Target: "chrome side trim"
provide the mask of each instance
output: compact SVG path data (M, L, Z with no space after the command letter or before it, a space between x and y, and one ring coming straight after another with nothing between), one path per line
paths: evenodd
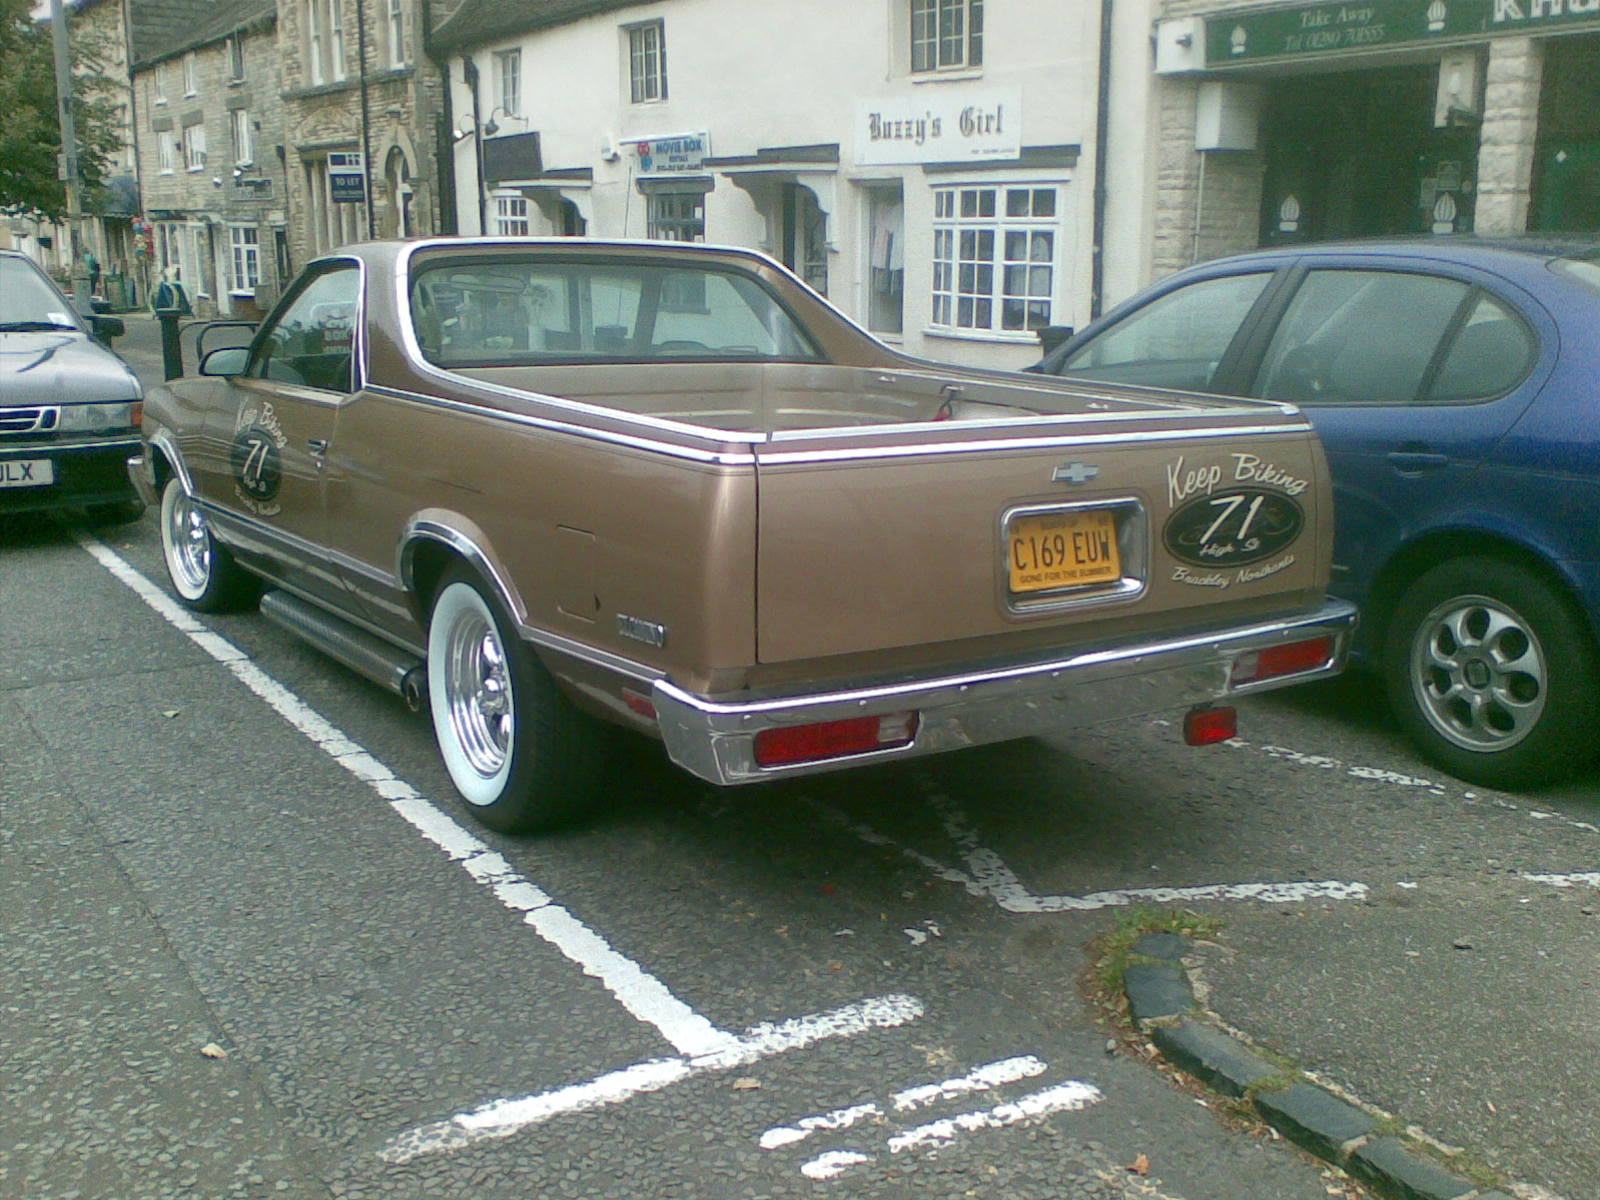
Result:
M1207 428L1094 434L1041 435L1036 437L937 443L917 443L899 446L860 447L832 450L770 452L761 454L758 460L764 465L793 465L933 455L1080 447L1149 444L1251 436L1306 436L1312 432L1309 424Z
M690 693L667 680L656 681L652 694L663 739L672 759L696 776L718 784L736 784L834 770L880 759L917 756L1052 730L1061 731L1144 714L1184 708L1337 674L1342 669L1357 620L1353 605L1329 598L1316 611L1242 626L1222 626L1143 642L1086 647L992 667L980 667L886 684L792 693L737 701L720 701ZM897 712L914 709L921 715L916 736L910 745L817 763L766 769L755 761L754 737L765 729ZM1334 639L1334 655L1320 668L1236 688L1230 680L1234 662L1243 655L1273 646L1327 635Z
M193 499L196 493L187 464L168 430L163 428L147 441L150 446L160 451L179 480L184 492Z
M105 450L110 451L136 449L141 445L138 433L131 433L125 436L110 437L93 440L76 440L72 441L56 440L25 444L9 442L0 445L0 456L10 459L26 456L46 455L65 452L70 453L82 451Z
M510 424L574 436L582 439L627 447L701 463L746 468L755 464L754 454L699 450L678 445L525 414L512 413L482 405L380 385L367 388L368 393L477 416ZM532 394L509 389L499 389L502 393L525 400ZM608 417L623 416L617 410L595 410Z

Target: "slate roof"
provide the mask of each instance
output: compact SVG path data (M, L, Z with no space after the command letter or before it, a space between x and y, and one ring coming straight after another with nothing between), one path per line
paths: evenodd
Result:
M276 20L276 0L130 0L130 62L136 69L219 40L231 34Z
M458 9L439 24L430 42L433 49L439 51L455 51L503 39L517 34L574 22L586 17L640 5L653 0L462 0Z

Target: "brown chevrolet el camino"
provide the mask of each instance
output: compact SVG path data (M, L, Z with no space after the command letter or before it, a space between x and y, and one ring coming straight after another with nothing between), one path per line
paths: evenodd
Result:
M178 597L200 611L251 605L428 711L452 781L483 823L507 831L537 829L570 817L596 792L606 721L653 734L682 768L718 784L754 783L1176 709L1195 744L1232 734L1231 697L1332 674L1342 666L1354 611L1327 597L1332 511L1324 458L1309 425L1294 407L959 368L909 358L875 341L769 258L749 251L642 242L445 239L352 246L310 264L244 348L213 350L192 376L155 388L144 403L142 452L129 465L141 493L159 506L166 563Z

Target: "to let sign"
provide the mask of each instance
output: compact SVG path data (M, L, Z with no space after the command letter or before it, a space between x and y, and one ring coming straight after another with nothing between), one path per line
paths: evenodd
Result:
M329 195L331 201L337 203L365 203L365 168L362 154L349 152L333 152L327 156Z

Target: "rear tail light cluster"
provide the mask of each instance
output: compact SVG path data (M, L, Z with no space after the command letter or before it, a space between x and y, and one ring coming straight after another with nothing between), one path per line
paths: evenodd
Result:
M1333 659L1335 652L1335 638L1325 635L1317 638L1275 646L1242 655L1234 661L1229 683L1236 686L1317 670L1328 665Z
M820 761L909 745L914 739L918 725L918 714L914 711L902 712L819 723L762 730L754 738L754 754L758 766L773 767Z

